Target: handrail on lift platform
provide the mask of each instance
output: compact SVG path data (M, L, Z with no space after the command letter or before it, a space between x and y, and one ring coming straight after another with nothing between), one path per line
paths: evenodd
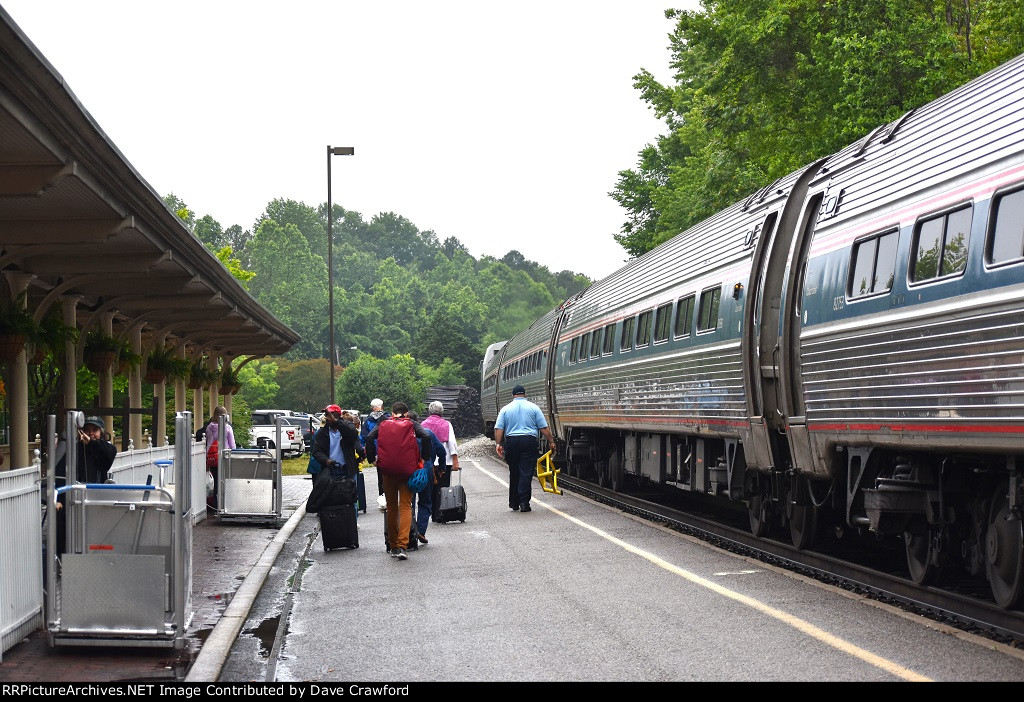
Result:
M538 459L536 468L539 481L544 492L562 495L562 490L557 487L557 476L560 470L555 468L551 458L552 450L549 450ZM550 478L551 486L548 485L548 478Z

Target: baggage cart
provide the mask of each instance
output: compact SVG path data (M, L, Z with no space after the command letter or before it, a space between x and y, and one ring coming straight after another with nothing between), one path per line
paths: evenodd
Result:
M156 466L147 484L81 483L76 478L81 472L73 439L69 443L66 462L67 482L62 488L55 487L55 456L49 451L47 483L47 558L45 598L49 646L77 646L186 647L185 636L192 617L192 542L191 469L192 421L190 413L179 413L176 419L176 442L173 463ZM84 422L83 412L68 412L65 436L74 437ZM57 547L57 501L62 501L67 534L62 548ZM56 445L55 416L48 417L49 446ZM174 466L173 486L162 472Z
M222 521L229 521L280 525L282 516L282 481L281 450L277 448L241 448L229 449L221 447L218 453L217 514ZM282 429L281 418L277 417L278 440ZM222 417L219 436L224 436L224 425Z

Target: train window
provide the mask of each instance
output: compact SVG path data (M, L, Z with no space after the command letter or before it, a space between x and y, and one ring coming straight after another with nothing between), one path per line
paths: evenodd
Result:
M650 342L651 334L651 324L652 310L647 310L639 315L637 323L636 346L639 347L647 346Z
M627 351L633 349L633 338L634 318L632 317L623 320L621 336L620 337L620 351Z
M886 292L892 288L895 272L896 251L898 240L898 230L891 230L862 240L854 244L851 265L852 273L848 293L850 299L877 293Z
M674 331L675 337L680 337L687 336L691 333L694 303L695 295L690 295L679 300L676 305L676 314Z
M573 338L571 343L570 358L570 364L576 363L578 359L578 353L579 337Z
M591 335L589 332L582 335L580 344L579 361L584 361L588 356L590 345L590 339Z
M658 307L655 314L654 340L656 344L668 340L671 320L672 303L667 303Z
M611 354L614 350L615 327L615 323L607 324L604 330L604 341L602 351L603 354Z
M704 290L701 294L698 318L698 332L705 332L717 328L721 286L716 287Z
M994 203L994 224L991 234L989 246L989 261L992 265L1024 260L1024 189L1020 189L1014 192L1001 195Z
M598 329L593 332L593 335L591 349L591 356L592 358L600 356L601 347L602 329Z
M911 270L911 280L915 282L926 281L941 277L962 273L966 266L969 235L973 208L969 206L921 222L917 225Z

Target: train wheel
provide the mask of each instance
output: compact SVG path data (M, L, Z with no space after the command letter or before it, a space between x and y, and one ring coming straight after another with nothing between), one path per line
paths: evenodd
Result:
M790 529L791 541L797 549L805 549L812 545L816 537L818 516L816 508L811 504L801 504L808 501L804 499L798 499L798 496L805 496L810 487L804 482L802 477L794 477L790 483L787 494L786 512Z
M617 447L610 456L607 462L608 469L611 487L613 491L620 492L623 490L625 477L621 448Z
M597 461L592 465L597 476L597 480L600 487L605 488L611 487L612 482L611 480L608 461Z
M797 549L804 549L810 547L815 540L817 527L817 512L813 506L807 506L793 505L789 522L792 542Z
M771 498L766 492L765 481L758 480L747 503L748 513L751 533L758 537L765 537L771 532Z
M916 584L923 585L932 584L939 579L940 569L937 563L937 553L933 536L929 531L923 534L916 534L909 532L904 532L904 537L908 567L911 577Z
M1024 598L1024 559L1021 554L1024 547L1024 533L1020 516L1011 511L1009 503L1009 483L1004 480L999 483L993 493L986 534L986 568L991 589L996 602L1002 607L1009 609L1018 607Z

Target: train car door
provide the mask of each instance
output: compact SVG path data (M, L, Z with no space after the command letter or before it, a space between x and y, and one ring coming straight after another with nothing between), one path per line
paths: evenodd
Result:
M750 233L755 248L748 285L748 302L744 309L742 342L744 369L744 387L751 433L744 442L745 454L750 465L763 469L774 467L781 469L785 465L789 447L778 440L787 430L787 418L790 406L782 386L783 351L784 339L782 319L784 293L792 252L800 247L794 245L809 184L823 164L824 159L808 167L796 180L781 209L770 208L761 224Z

